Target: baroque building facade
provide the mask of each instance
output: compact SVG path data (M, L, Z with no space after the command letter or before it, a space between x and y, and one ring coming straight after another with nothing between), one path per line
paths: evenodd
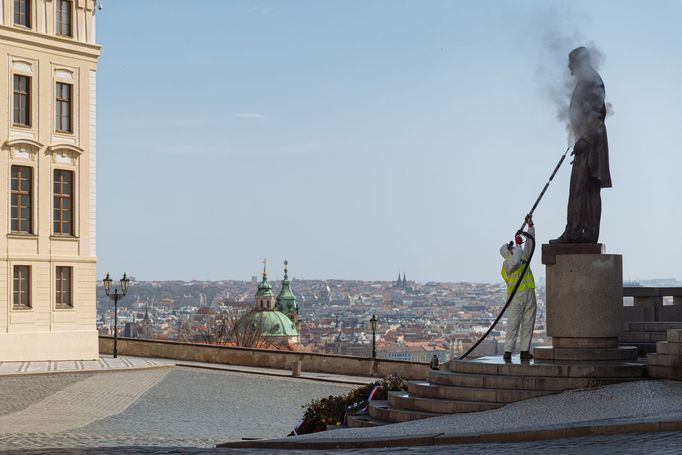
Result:
M96 152L96 72L100 48L95 42L95 0L0 0L0 173L3 177L0 181L0 267L0 361L35 360L74 360L95 359L98 355L95 290L96 286L95 174Z

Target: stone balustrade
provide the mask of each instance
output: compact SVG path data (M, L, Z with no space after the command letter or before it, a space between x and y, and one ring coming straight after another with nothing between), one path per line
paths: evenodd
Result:
M118 355L172 359L179 361L190 361L291 370L297 360L302 371L360 376L385 377L394 373L407 379L425 379L430 371L429 364L391 360L302 352L284 351L250 348L221 346L170 341L124 338L118 337ZM99 336L99 353L111 354L113 350L113 336Z
M634 305L625 307L625 321L630 322L665 321L682 321L682 287L623 287L623 297L633 297ZM664 297L672 297L672 305L664 305L663 302Z

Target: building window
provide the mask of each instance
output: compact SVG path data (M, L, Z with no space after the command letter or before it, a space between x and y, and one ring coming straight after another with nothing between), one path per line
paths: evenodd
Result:
M30 113L30 101L31 78L27 76L14 75L13 90L13 124L16 126L22 126L29 127L31 122Z
M30 266L14 266L13 285L13 306L16 308L31 308L31 294L30 290L31 284L31 271Z
M11 166L11 230L15 232L32 233L32 168L24 166Z
M54 225L53 230L55 234L73 235L73 172L62 170L54 170L54 187L53 191L54 195L53 222Z
M72 267L66 267L60 266L56 268L56 281L55 285L56 293L56 305L59 307L72 307L72 291L71 293L72 285Z
M72 37L72 0L57 0L56 7L56 33L60 35Z
M62 132L66 132L70 133L73 131L72 126L72 85L58 82L56 85L56 130Z
M31 28L31 0L14 0L14 25L20 25Z

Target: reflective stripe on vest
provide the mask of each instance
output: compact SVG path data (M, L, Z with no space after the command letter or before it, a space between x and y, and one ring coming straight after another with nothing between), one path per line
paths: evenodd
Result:
M522 264L514 271L509 276L503 263L502 267L501 274L507 285L507 294L510 296L525 266L526 257L522 257ZM517 291L520 292L527 288L534 289L535 287L534 277L529 266L528 269Z

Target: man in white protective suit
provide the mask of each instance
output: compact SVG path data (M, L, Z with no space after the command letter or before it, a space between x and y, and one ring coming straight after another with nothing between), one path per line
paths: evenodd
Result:
M533 358L529 350L536 317L536 305L535 283L533 275L529 266L524 276L520 277L532 249L534 241L529 238L524 248L521 236L517 235L515 239L516 246L512 242L502 245L500 252L504 259L501 272L507 286L507 297L511 294L518 281L522 280L512 302L506 311L507 321L504 360L511 360L512 353L515 349L517 338L519 339L520 360L529 360ZM526 218L528 226L528 233L535 239L535 230L531 215Z

